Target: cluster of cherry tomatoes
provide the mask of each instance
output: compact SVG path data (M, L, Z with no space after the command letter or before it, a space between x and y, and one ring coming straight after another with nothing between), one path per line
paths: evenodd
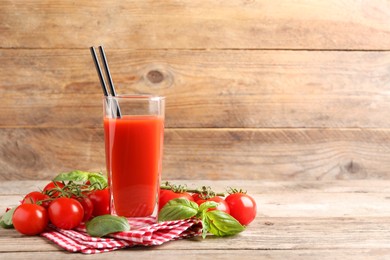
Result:
M72 229L96 216L110 214L109 203L109 192L108 188L97 189L87 182L81 185L71 182L50 181L41 191L33 191L25 195L19 206L15 208L12 217L12 223L15 229L21 233L27 235L35 235L43 232L49 223L61 229ZM242 225L246 226L254 220L257 210L255 200L243 191L231 190L228 196L224 197L218 196L215 193L204 190L204 192L193 192L181 190L176 190L172 184L168 189L161 188L159 199L159 211L170 200L178 198L184 198L195 202L199 205L206 201L213 201L218 203L217 207L209 210L220 210L229 214L237 220Z
M159 210L169 201L173 199L180 198L184 198L195 202L199 205L207 201L213 201L218 203L217 207L209 210L220 210L225 212L229 214L237 220L240 224L245 226L251 223L255 219L257 211L256 201L251 196L240 190L233 189L229 191L229 195L224 198L213 193L211 195L202 193L203 192L192 193L185 191L179 192L175 192L170 189L161 189L160 194L159 206Z
M18 207L14 211L12 217L12 223L15 229L21 233L27 235L35 235L44 231L49 222L61 229L72 229L95 216L109 214L109 192L107 188L103 189L92 189L86 184L82 186L75 184L66 184L63 182L56 182L52 181L45 186L42 191L32 191L25 196Z

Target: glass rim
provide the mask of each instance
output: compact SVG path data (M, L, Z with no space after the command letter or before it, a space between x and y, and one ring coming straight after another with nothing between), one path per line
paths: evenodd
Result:
M123 99L140 100L164 100L165 98L165 96L154 95L150 94L121 94L123 95L109 96L103 96L103 99Z

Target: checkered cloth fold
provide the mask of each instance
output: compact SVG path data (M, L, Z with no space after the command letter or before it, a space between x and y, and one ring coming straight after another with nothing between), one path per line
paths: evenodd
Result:
M191 237L201 234L202 227L201 223L198 219L192 218L190 219L155 223L150 219L129 219L131 231L113 233L109 237L99 238L89 236L86 232L85 226L81 225L74 230L66 230L60 229L50 224L48 230L40 234L66 250L72 252L80 252L86 254L92 254L106 252L134 246L147 246L160 245L168 241Z

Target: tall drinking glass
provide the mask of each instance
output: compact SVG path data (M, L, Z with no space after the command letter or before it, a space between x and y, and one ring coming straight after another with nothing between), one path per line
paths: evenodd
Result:
M110 208L111 214L131 218L150 218L157 221L159 193L162 165L165 101L164 97L148 95L124 95L112 97L113 96L104 97L104 129L105 141L106 163L109 184L110 196Z

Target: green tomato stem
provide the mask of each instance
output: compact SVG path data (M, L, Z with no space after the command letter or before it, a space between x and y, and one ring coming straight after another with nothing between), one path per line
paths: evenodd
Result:
M159 187L162 189L167 190L171 190L176 193L180 193L185 192L200 194L202 199L207 199L216 196L220 196L225 197L225 193L219 192L215 192L209 187L204 186L201 188L192 189L185 187L187 186L179 185L175 185L168 182L165 182L164 184Z

